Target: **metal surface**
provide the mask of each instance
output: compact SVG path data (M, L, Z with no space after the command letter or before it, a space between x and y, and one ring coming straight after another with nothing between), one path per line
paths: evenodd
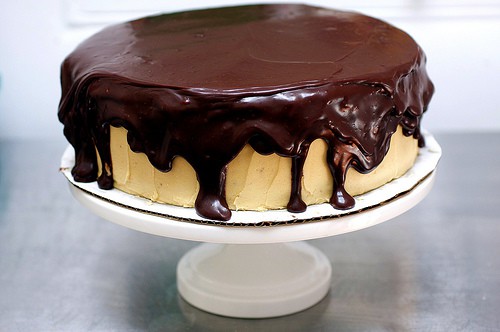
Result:
M66 142L0 141L0 331L233 331L280 330L297 331L405 331L500 331L500 171L500 133L494 134L435 134L444 151L434 189L424 201L407 213L383 224L357 232L308 242L324 252L332 262L333 270L331 291L323 301L310 309L294 315L274 319L244 320L220 317L195 309L178 297L175 281L176 264L180 256L197 243L148 235L118 226L94 216L71 196L65 178L56 170Z

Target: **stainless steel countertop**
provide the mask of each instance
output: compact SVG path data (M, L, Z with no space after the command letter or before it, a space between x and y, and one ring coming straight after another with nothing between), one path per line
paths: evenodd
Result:
M177 294L175 276L176 263L182 255L197 243L148 235L121 227L96 217L77 202L69 193L67 181L58 171L59 160L66 145L65 141L0 141L0 331L258 331L500 331L500 133L480 134L435 134L444 152L438 171L437 181L430 195L414 209L395 219L365 230L309 242L324 251L333 264L333 277L330 294L317 305L297 314L273 319L249 320L226 318L202 312L183 301Z

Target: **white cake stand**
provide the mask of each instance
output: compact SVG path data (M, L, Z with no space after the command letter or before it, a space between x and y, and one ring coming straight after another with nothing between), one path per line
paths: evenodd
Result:
M302 241L346 233L372 226L400 215L420 202L430 191L435 178L435 170L441 155L441 148L430 134L425 133L426 147L421 149L414 167L402 177L364 195L356 196L356 207L348 211L335 210L328 203L309 207L305 213L296 214L283 210L262 212L236 211L229 222L216 222L199 217L192 208L183 208L154 203L116 190L100 190L95 183L79 183L74 181L71 175L71 168L74 163L73 151L71 147L66 150L61 161L61 170L70 182L70 189L76 199L96 214L110 221L135 230L167 237L205 242L186 253L179 262L177 268L177 284L180 295L189 303L205 311L225 316L244 318L265 318L291 314L308 308L320 301L328 292L331 282L331 265L324 253Z

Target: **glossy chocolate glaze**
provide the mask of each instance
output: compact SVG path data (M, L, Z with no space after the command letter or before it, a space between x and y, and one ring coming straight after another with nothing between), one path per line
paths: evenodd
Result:
M261 154L275 153L292 159L292 187L288 210L299 213L307 208L301 197L300 181L309 146L316 139L323 139L328 145L328 164L334 179L333 195L330 202L335 208L348 209L354 205L354 199L344 190L344 180L349 166L365 174L380 164L388 149L391 136L400 124L405 134L420 139L420 120L434 91L425 71L425 56L417 44L405 33L379 20L358 14L300 5L255 5L193 11L149 17L107 28L82 43L62 64L62 93L59 114L67 138L75 149L76 159L73 174L76 181L97 181L101 189L113 188L112 162L109 145L109 125L122 126L128 130L128 143L133 151L145 153L154 167L168 172L176 155L184 157L196 172L201 187L194 207L200 215L209 219L228 220L232 216L225 199L225 168L247 143ZM103 172L98 178L96 148L101 159Z

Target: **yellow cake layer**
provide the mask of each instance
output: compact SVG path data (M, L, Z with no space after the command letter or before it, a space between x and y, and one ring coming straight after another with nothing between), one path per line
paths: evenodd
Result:
M111 127L111 154L115 187L128 193L144 197L154 201L186 207L193 207L199 188L195 171L185 159L181 157L174 158L172 170L168 172L161 172L151 165L145 154L132 152L127 142L127 131L123 128ZM230 209L237 210L264 210L285 208L290 198L291 178L291 159L274 154L266 156L257 153L248 144L228 166L226 176L226 199ZM345 186L347 192L354 196L370 191L404 174L414 163L418 153L418 143L416 139L404 136L399 127L392 137L389 151L381 164L369 174L361 174L352 168L348 170ZM305 163L302 182L302 198L307 205L328 202L332 192L333 180L326 161L327 144L323 140L319 139L312 143Z

